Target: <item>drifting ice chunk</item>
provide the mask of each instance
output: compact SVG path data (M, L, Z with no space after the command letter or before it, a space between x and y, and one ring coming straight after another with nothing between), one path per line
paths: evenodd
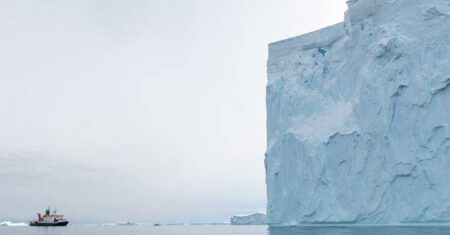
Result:
M2 221L4 222L0 222L0 226L21 226L19 227L24 226L28 226L28 224L23 222L13 223L15 222L7 221Z
M120 221L122 222L118 222L114 225L119 226L135 226L138 224L132 221Z

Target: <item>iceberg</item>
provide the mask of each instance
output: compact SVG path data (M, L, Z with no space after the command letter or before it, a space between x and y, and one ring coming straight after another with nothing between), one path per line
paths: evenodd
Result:
M254 213L256 214L244 215L238 215L231 217L230 221L231 225L265 225L266 223L266 215L262 213Z
M100 225L104 226L137 226L138 224L132 221L118 221L120 222L110 223L104 223Z
M132 221L121 221L114 224L117 226L137 226L138 224Z
M322 223L389 224L425 223L450 223L450 0L352 0L347 2L348 7L344 22L308 34L269 44L267 96L267 146L265 162L268 201L267 206L268 225L281 226Z
M9 221L2 221L4 222L0 222L0 226L11 226L15 227L30 226L26 223L22 222L17 222L17 223Z

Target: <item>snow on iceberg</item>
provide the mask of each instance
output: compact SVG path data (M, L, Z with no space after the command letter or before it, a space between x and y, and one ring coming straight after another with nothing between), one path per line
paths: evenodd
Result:
M344 22L305 35L269 44L267 99L267 133L266 170L268 197L267 211L269 225L295 225L311 223L347 223L386 224L440 222L450 222L450 22L450 1L444 0L350 0Z
M265 225L266 223L266 215L262 213L254 213L256 214L244 215L238 215L231 217L230 221L231 225Z

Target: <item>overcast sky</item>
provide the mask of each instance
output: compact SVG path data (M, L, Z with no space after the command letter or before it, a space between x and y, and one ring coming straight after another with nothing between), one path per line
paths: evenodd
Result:
M96 222L127 220L146 222L223 222L232 215L264 210L266 201L264 166L265 138L265 99L267 43L306 33L343 20L345 0L130 0L0 0L0 220L29 220L49 205L55 205L73 221Z

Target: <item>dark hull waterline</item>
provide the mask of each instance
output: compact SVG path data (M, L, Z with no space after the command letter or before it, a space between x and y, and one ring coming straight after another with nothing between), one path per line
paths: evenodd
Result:
M70 221L63 221L61 222L46 223L40 222L32 222L28 225L33 226L67 226L69 222Z

